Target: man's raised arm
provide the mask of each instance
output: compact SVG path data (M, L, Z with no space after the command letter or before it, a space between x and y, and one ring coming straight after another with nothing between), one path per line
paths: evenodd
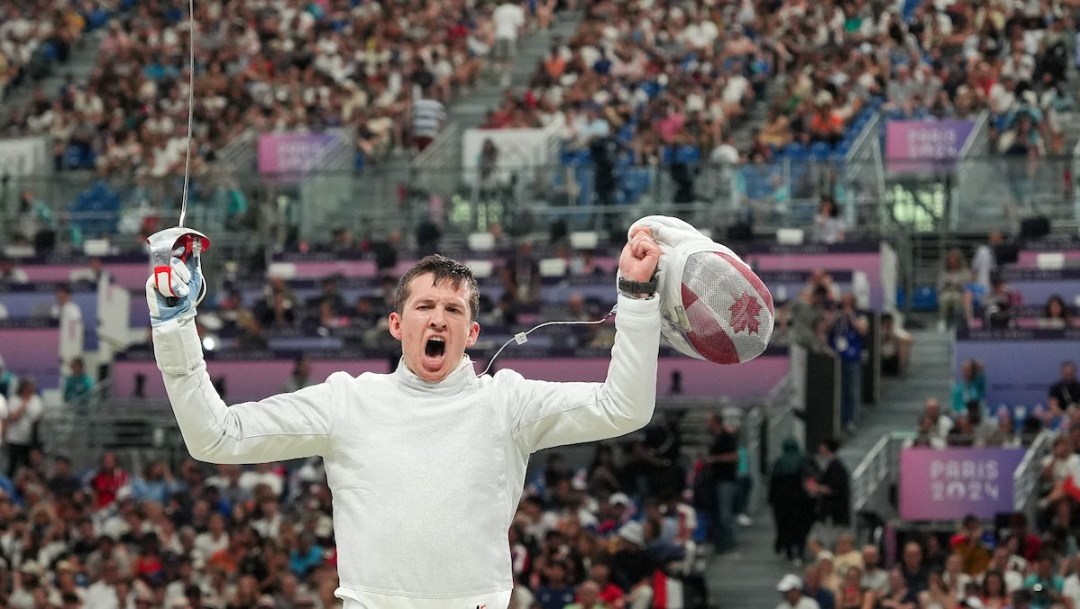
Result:
M243 403L228 407L217 393L207 372L200 339L196 330L195 311L203 280L197 259L186 262L173 260L173 290L179 297L168 299L159 293L152 279L147 282L146 293L151 315L155 355L170 401L188 450L195 459L217 463L254 463L276 461L324 454L329 442L335 400L330 381L289 394L278 395L256 402Z
M644 427L651 419L655 408L657 364L661 323L659 297L654 294L619 294L616 320L616 335L607 377L604 383L566 383L525 380L512 371L499 372L514 387L511 405L515 410L512 422L514 436L526 453L554 446L605 439L622 435ZM634 282L644 283L651 281L661 251L646 229L634 231L620 258L619 276Z

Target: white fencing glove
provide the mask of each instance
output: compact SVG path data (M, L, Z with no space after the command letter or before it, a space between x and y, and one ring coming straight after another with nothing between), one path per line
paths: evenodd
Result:
M163 278L159 272L156 282L153 275L146 281L146 296L151 318L151 325L156 327L168 321L187 319L195 316L197 306L205 296L206 290L199 255L189 255L186 261L178 257L171 258L168 276ZM163 289L171 291L171 294L162 294L158 288L158 284Z

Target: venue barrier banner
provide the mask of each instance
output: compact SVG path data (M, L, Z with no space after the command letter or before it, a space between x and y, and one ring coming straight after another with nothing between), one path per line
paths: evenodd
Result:
M969 120L889 120L886 124L886 168L891 172L929 172L946 169L952 169L958 157L974 128L976 122Z
M914 447L901 450L899 473L900 517L905 520L920 521L960 520L970 513L982 519L993 519L997 514L1013 512L1014 507L1013 484L1015 471L1023 459L1026 450L1019 448L960 448L938 449Z

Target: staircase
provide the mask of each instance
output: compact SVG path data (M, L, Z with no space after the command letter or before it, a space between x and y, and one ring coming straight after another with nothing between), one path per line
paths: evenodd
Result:
M505 90L509 88L516 90L527 85L540 61L545 57L553 44L558 41L570 41L584 16L582 10L560 12L547 31L527 32L519 41L519 47L510 70L510 87L503 86L504 82L494 66L487 68L479 84L468 96L464 97L450 107L448 112L449 120L457 124L462 131L480 126L484 121L487 112L500 104Z
M14 109L26 107L32 99L34 91L38 89L44 91L52 100L69 78L77 83L86 81L97 64L101 43L105 36L105 28L99 28L94 31L86 33L71 49L67 62L63 63L53 62L48 76L37 82L24 82L19 86L10 91L0 106L0 118L6 118Z
M843 443L839 455L849 472L853 471L878 440L892 431L914 430L926 397L934 396L943 401L948 397L952 364L951 335L932 331L914 331L915 344L910 372L906 378L885 380L882 404L864 407L860 429ZM776 591L776 583L787 573L803 574L801 570L772 552L774 530L768 505L764 505L752 515L753 523L750 527L740 527L736 533L739 544L738 551L711 559L707 574L711 608L718 609L772 609L781 601L780 596Z

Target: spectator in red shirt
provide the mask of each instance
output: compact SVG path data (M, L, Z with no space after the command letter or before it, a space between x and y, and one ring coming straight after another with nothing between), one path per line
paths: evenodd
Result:
M93 494L95 508L99 510L111 506L115 501L119 490L129 484L129 477L127 472L119 468L116 455L110 451L102 454L100 470L91 478L90 484Z
M590 570L590 579L598 585L600 589L599 599L605 606L618 609L624 607L625 602L624 599L625 594L623 590L611 581L611 569L609 565L601 562L593 565Z

